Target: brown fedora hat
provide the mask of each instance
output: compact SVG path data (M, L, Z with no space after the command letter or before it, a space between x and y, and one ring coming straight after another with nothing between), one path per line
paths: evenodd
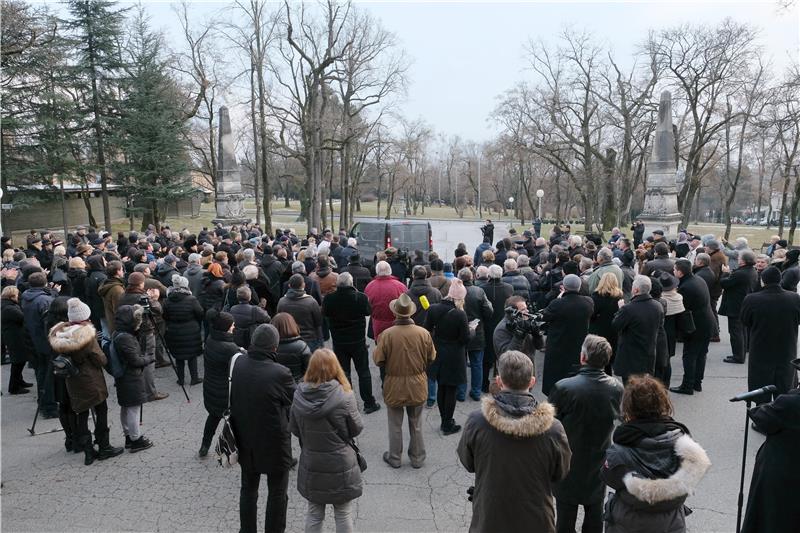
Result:
M405 293L400 295L397 299L392 300L389 305L390 309L397 318L407 318L412 316L416 311L416 306L409 296Z

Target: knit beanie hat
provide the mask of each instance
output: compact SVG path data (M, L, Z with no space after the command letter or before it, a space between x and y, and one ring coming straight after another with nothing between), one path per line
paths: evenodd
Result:
M278 330L272 324L261 324L254 331L251 338L251 346L258 348L269 350L273 350L277 348L279 343L280 338Z
M456 278L451 281L447 296L455 300L461 300L465 299L467 292L466 288L463 284L462 280Z
M140 285L145 283L145 275L140 272L134 272L129 275L128 280L128 286L136 285Z
M781 273L779 269L773 266L769 266L761 274L761 279L764 285L778 284L781 280Z
M576 274L570 274L564 277L563 284L566 291L575 292L579 291L582 285L581 280Z
M189 285L188 279L182 276L176 274L172 276L172 286L176 288L184 288L188 289Z
M230 313L217 311L216 309L210 309L206 315L206 319L214 330L225 332L229 331L234 322L234 318Z
M75 323L89 320L91 315L91 310L88 305L87 305L77 298L70 298L67 303L68 307L68 317L69 321Z

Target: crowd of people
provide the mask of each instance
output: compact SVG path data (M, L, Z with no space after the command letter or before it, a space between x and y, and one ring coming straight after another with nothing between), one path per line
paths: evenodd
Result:
M584 507L583 531L685 531L686 500L711 463L686 426L672 419L671 394L701 394L709 343L719 341L719 315L726 316L732 354L724 362L748 365L748 388L776 385L777 391L757 398L764 414L796 385L795 359L800 310L800 252L776 237L764 255L751 250L743 237L732 244L711 235L696 236L683 231L671 242L658 229L645 238L640 220L632 226L632 239L615 227L609 239L571 233L569 226L556 226L545 238L540 224L493 242L495 226L487 220L482 243L473 252L460 243L451 259L433 251L404 254L393 248L362 258L356 239L327 229L300 237L288 228L266 235L257 224L176 232L167 227L116 235L81 226L62 241L52 232L31 232L18 248L9 236L2 239L2 343L11 360L8 393L25 394L35 385L40 416L61 419L67 452L83 453L85 465L154 446L140 431L141 405L169 397L156 387L156 370L171 367L181 387L202 385L206 419L197 456L207 457L221 420L228 414L239 446L241 531L257 531L257 499L261 474L268 476L266 531L285 530L289 471L296 466L298 491L308 502L306 531L321 531L326 505L333 505L337 531L353 530L353 501L361 495L363 460L354 439L363 431L362 417L387 406L388 448L381 458L390 468L403 468L403 418L408 418L408 461L415 470L426 463L422 410L438 407L441 435L461 434L456 453L464 467L475 474L471 531L574 531L579 505ZM113 376L125 448L110 444L106 372ZM536 401L534 353L544 350L541 389L549 401ZM678 385L671 384L671 363L681 342L683 377ZM455 420L456 405L470 398L478 408L464 421ZM776 421L753 416L755 430L770 433ZM369 351L380 373L381 390L374 390ZM34 367L36 384L23 381L25 364ZM292 455L292 434L301 443L299 460ZM90 412L95 414L94 439L87 426ZM361 407L354 397L354 368ZM749 531L761 530L753 514ZM770 486L761 476L759 491Z

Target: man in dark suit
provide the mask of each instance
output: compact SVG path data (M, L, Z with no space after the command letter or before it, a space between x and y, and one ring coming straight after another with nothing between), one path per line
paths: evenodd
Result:
M696 330L685 337L683 349L683 360L684 374L681 386L669 388L672 392L691 395L695 392L701 392L708 346L715 327L714 315L711 310L710 298L707 284L700 278L693 275L691 262L685 259L678 259L674 268L674 274L680 280L678 291L682 296L685 309L692 312Z
M295 389L295 384L289 369L278 363L276 357L279 335L277 329L269 324L261 324L252 334L250 347L246 355L238 357L233 364L231 381L230 404L232 424L239 450L239 462L242 472L240 498L240 532L257 532L257 501L261 474L267 474L268 494L265 524L265 530L269 532L285 531L288 499L287 493L290 469L292 465L291 436L288 425L290 409Z
M740 313L742 302L747 295L758 290L759 282L759 277L754 267L755 263L755 254L748 249L740 253L738 257L738 268L731 272L727 265L722 265L723 274L720 280L720 284L724 291L718 315L727 316L732 354L722 360L727 363L744 364L747 350L746 335L740 319Z
M791 388L794 370L790 362L796 358L798 329L800 325L800 294L781 289L781 273L776 267L769 267L763 271L761 278L763 290L746 295L742 304L740 316L743 325L748 331L750 354L748 362L748 388L752 390L768 385L776 385L777 391L771 396L776 397L787 392ZM769 393L757 399L758 405L772 400Z
M482 287L493 309L492 316L485 322L485 331L490 332L494 332L497 326L504 317L506 302L514 293L513 287L502 280L503 269L497 265L492 265L489 269L489 280ZM493 341L493 335L491 334L486 337L481 385L482 392L489 392L489 377L490 371L495 364L496 358Z

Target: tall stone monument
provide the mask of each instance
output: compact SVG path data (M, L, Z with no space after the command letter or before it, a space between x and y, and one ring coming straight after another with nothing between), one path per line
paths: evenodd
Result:
M671 107L671 94L668 90L661 93L658 114L658 121L653 142L652 152L647 167L648 175L643 210L639 217L645 225L645 237L649 236L654 230L662 229L666 237L677 236L681 218L681 214L678 209L677 194L677 170L675 158L675 148Z
M245 216L243 202L246 196L242 191L241 177L239 167L234 150L234 145L228 108L223 106L219 111L219 126L216 186L216 218L211 221L215 224L221 224L227 226L246 223L251 220Z

